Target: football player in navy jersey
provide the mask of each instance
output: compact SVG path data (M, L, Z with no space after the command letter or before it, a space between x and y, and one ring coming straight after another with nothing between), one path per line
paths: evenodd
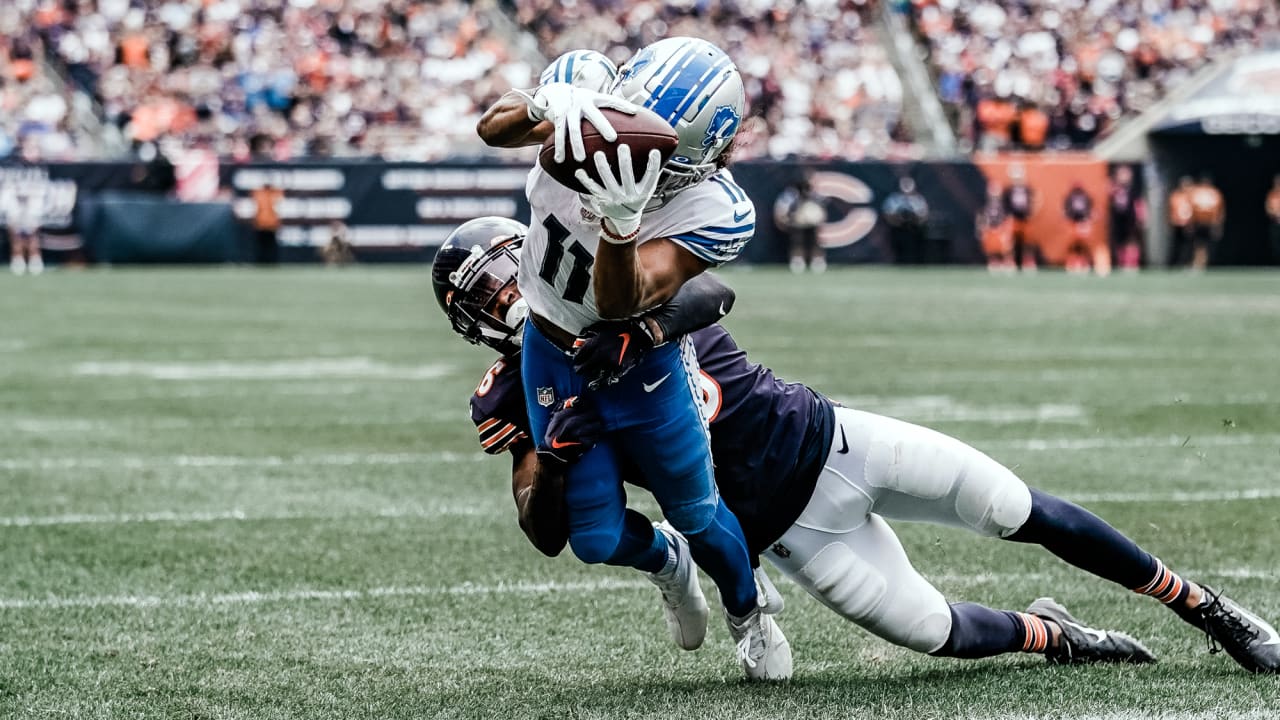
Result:
M737 66L718 46L698 38L672 37L644 46L603 89L576 84L602 80L608 73L581 73L579 67L605 68L606 59L572 54L555 62L537 89L509 92L485 112L476 128L481 138L492 147L519 147L554 140L554 162L563 162L571 149L576 161L588 161L582 137L584 120L609 143L618 137L602 110L654 113L675 131L678 145L668 161L652 148L640 173L627 143L594 154L595 179L579 168L576 177L587 193L564 185L535 163L525 185L532 219L521 250L530 260L520 266L518 285L529 320L523 327L520 376L532 438L545 434L553 405L575 395L591 398L608 432L567 471L564 499L571 552L583 562L632 567L649 573L671 600L673 621L691 625L681 634L688 649L698 647L705 632L706 603L684 557L690 556L715 582L746 675L753 679L786 679L791 671L790 645L772 618L762 612L748 549L739 522L717 494L707 432L696 402L696 364L688 341L654 348L640 359L637 370L610 387L588 388L572 370L571 344L587 326L603 319L633 316L671 299L686 284L709 268L734 260L754 234L755 208L726 167L729 150L745 112L745 89ZM643 515L627 508L620 469L625 464L642 466L651 492L675 532L651 524Z
M1145 647L1125 634L1085 627L1050 598L1037 599L1024 613L995 610L972 603L949 603L914 569L884 518L936 522L1016 542L1039 544L1072 565L1160 600L1186 621L1204 631L1246 669L1263 673L1280 672L1280 641L1273 627L1219 592L1180 577L1105 522L1076 505L1031 488L994 460L957 440L919 426L839 406L804 385L784 383L765 368L750 363L725 330L713 323L732 303L732 291L705 276L665 306L637 319L599 324L584 333L573 362L589 384L609 384L635 364L648 349L688 330L697 349L719 491L741 522L751 553L765 556L786 575L834 611L893 643L938 656L973 658L1008 652L1042 652L1053 662L1148 662L1155 659ZM512 452L513 484L522 528L541 552L554 556L565 546L567 531L559 511L563 472L599 438L603 427L594 407L573 397L557 404L544 438L530 438L513 349L484 336L463 334L505 354L486 374L472 400L472 415L487 453ZM513 282L495 297L482 293L498 318L521 299ZM456 304L445 308L456 329L468 322L458 322ZM643 474L632 468L627 481L644 486ZM772 591L765 612L777 610L781 603ZM482 254L475 268L489 264ZM625 336L645 338L638 345Z

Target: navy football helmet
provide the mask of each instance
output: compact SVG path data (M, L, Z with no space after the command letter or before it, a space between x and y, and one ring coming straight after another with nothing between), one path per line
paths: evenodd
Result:
M484 344L507 356L519 352L524 321L528 311L526 302L520 298L502 308L505 291L515 289L519 265L519 254L528 226L504 217L483 217L466 222L451 233L436 254L432 269L432 284L438 302L448 317L455 332L474 344Z

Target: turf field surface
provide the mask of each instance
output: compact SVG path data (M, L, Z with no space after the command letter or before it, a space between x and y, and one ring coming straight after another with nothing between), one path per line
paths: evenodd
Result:
M0 717L279 718L743 718L1276 717L1280 712L1280 678L1248 676L1154 602L1079 573L1038 550L927 526L896 525L916 565L951 598L1022 610L1036 596L1051 594L1088 623L1131 631L1161 656L1156 667L1055 668L1027 655L972 662L932 659L890 646L834 616L773 573L788 604L781 621L795 652L796 680L774 688L742 684L727 631L715 616L705 648L684 654L667 640L653 588L633 572L538 556L515 527L507 461L480 455L465 400L492 358L452 337L431 296L425 268L345 270L118 270L0 279L0 498ZM1082 501L1188 577L1215 583L1266 618L1280 619L1280 295L1275 274L993 277L970 271L837 270L820 277L740 270L722 275L740 294L727 325L753 358L853 406L930 425L979 446L1040 488ZM632 505L654 514L654 503L633 490Z

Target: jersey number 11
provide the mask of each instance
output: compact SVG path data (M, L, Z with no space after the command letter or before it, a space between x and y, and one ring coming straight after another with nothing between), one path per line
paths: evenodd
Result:
M542 280L555 287L560 273L560 266L566 248L565 241L572 235L554 215L548 215L543 222L548 238L546 252L542 260L539 274ZM578 242L574 241L567 248L574 260L561 296L567 301L582 305L585 294L590 282L594 258L590 252Z

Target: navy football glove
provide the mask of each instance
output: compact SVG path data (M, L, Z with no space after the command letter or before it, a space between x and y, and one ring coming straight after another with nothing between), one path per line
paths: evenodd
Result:
M564 466L573 465L596 444L604 430L603 422L591 404L582 398L575 396L566 399L555 406L545 435L537 450L538 460Z
M594 390L614 384L639 363L647 352L657 345L648 325L642 318L631 319L596 323L586 330L575 343L576 351L573 358L573 369L588 381L588 387Z

